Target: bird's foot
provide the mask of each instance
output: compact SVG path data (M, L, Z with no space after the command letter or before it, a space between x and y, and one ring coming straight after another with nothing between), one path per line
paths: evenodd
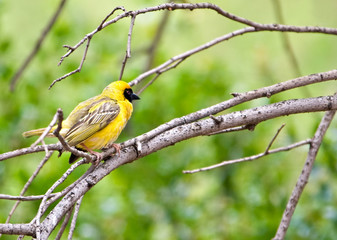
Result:
M96 152L87 147L86 145L82 143L81 145L90 153L91 153L91 154L96 156L96 159L95 160L91 160L91 163L94 165L98 165L98 164L103 158L103 153Z
M96 159L92 161L91 161L93 165L99 165L97 164L103 160L103 153L100 153L98 152L93 151L90 153L96 156Z
M120 151L121 149L120 144L118 144L112 143L110 147L114 147L116 149L116 153L117 153L119 157L120 155Z
M107 147L101 150L106 151L113 147L114 147L116 151L115 154L119 154L117 155L120 156L120 152L121 148L120 144L113 143L109 144L108 146L105 146Z

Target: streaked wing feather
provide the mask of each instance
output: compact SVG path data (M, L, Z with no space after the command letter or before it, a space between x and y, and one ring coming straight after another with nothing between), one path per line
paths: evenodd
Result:
M120 111L119 104L118 106L117 102L111 99L103 99L96 104L95 103L81 119L70 128L65 137L70 146L75 146L84 141L97 132L104 128L112 121L116 118Z

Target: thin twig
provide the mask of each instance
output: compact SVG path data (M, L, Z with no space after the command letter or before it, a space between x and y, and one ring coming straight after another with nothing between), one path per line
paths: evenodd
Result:
M36 147L39 143L43 141L46 136L50 133L50 131L52 128L56 123L58 118L58 114L60 113L56 112L52 120L48 126L35 142L30 146L32 147Z
M159 24L155 35L152 42L147 50L148 59L145 67L145 71L146 71L150 70L153 65L154 60L156 51L159 45L159 43L163 35L165 27L167 26L169 15L170 17L170 13L169 11L165 11Z
M36 216L33 220L32 222L35 222L36 226L36 234L38 240L40 236L40 219L47 209L49 205L47 204L47 200L55 189L57 187L65 181L66 179L76 168L85 163L85 161L79 161L71 165L68 169L47 191L44 196L41 202Z
M289 35L288 33L280 33L281 37L284 47L285 51L290 63L292 63L290 65L296 77L301 76L303 76L302 75L298 61L294 50L290 40ZM280 0L274 0L272 1L276 15L276 17L277 21L282 24L286 24L283 16L281 4ZM309 97L310 97L310 92L308 88L301 88L300 91L303 92L304 96Z
M61 0L59 5L54 14L46 26L43 30L33 49L32 50L19 69L15 74L10 81L10 88L13 92L18 81L22 74L35 56L41 47L44 40L53 26L60 14L65 4L66 0Z
M62 46L68 49L67 53L62 56L58 64L58 66L60 66L66 57L67 57L78 48L86 41L87 41L87 37L84 37L80 42L73 47L72 47L68 45L64 45ZM116 10L121 10L125 12L125 8L121 6L119 6L114 9L104 18L100 24L95 30L94 32L96 33L102 30L104 24L108 19L109 18L114 14ZM93 35L94 34L90 35L93 36Z
M76 202L73 216L71 223L71 224L68 236L68 240L71 240L73 236L74 231L76 226L76 223L79 211L83 197L82 195L79 200Z
M12 151L0 154L0 161L2 161L19 156L34 153L45 151L46 146L47 147L48 150L52 150L61 151L63 148L61 144L59 143L55 143L57 144L51 144L44 146L39 145L35 147L30 147L19 149Z
M246 129L250 131L253 131L256 125L255 125L249 124L251 125L246 125L230 128L219 131L218 131L211 133L207 134L207 136L210 136L220 134L226 133L239 131L246 130Z
M58 139L62 145L65 150L70 152L77 156L81 157L86 158L88 162L93 161L96 159L96 156L88 154L88 153L81 151L77 150L77 149L72 147L68 144L60 133L60 132L62 128L63 117L63 113L62 109L59 108L57 111L57 117L58 123L57 127L53 132L53 133Z
M220 167L227 165L239 163L247 161L250 161L258 159L270 154L272 154L284 151L288 151L295 148L305 145L309 144L311 143L311 139L307 139L284 147L282 147L265 152L255 155L238 159L226 161L224 161L220 163L206 167L192 170L184 170L183 173L186 174L190 174L205 171L211 170Z
M99 31L102 29L103 25L115 12L115 11L120 10L122 10L124 12L126 11L124 7L122 6L118 6L116 7L103 19L101 23L97 28L96 30Z
M155 80L163 73L178 66L181 62L182 62L187 58L182 58L180 59L176 59L178 60L174 61L168 65L168 66L161 69L158 69L155 76L140 90L136 93L138 94L141 94L147 88L151 85L152 85ZM132 82L129 82L130 86L132 86ZM171 61L171 60L172 59L168 60Z
M41 141L42 146L44 147L45 153L46 155L49 154L49 150L46 143L45 142L43 138Z
M307 158L300 175L291 195L288 202L275 236L273 239L278 240L284 239L292 217L300 197L308 181L314 163L319 149L324 136L336 112L335 110L326 112L319 125L313 138L311 142L310 147Z
M86 35L87 42L82 59L78 68L68 73L57 79L55 79L49 87L50 90L53 86L55 84L63 79L64 79L76 73L80 72L82 68L87 55L88 50L90 45L90 43L92 36Z
M59 193L57 193L48 201L46 200L50 198L51 194L55 189L58 186L63 183L70 174L77 168L82 165L86 163L87 162L83 159L79 161L78 161L72 165L71 166L53 185L54 186L50 187L44 196L45 196L43 200L47 204L43 204L46 206L41 206L43 205L41 201L41 203L40 206L42 210L41 213L43 214L50 205L51 204L56 200ZM89 168L88 173L90 173L91 171L93 170L91 169L96 167L93 165ZM60 192L61 195L64 192Z
M132 15L131 20L131 21L128 34L127 44L127 48L126 53L124 59L122 63L121 71L120 73L119 80L121 80L122 79L125 68L127 61L131 56L131 42L132 34L134 26L136 15Z
M149 76L153 74L161 74L175 67L185 60L189 57L204 50L209 48L222 42L230 39L236 36L242 35L248 33L255 32L256 30L255 28L251 27L245 27L247 28L240 29L224 35L214 39L208 42L197 47L180 54L173 57L168 60L160 65L148 71L141 74L136 78L129 83L131 87L132 86L139 84L140 82Z
M22 196L15 196L4 194L0 194L0 199L10 200L21 201L34 201L43 199L44 195L38 195ZM57 194L55 193L54 193L50 195L50 199L51 198Z
M65 230L67 225L68 225L72 213L74 208L71 208L66 214L59 230L55 238L55 240L60 240Z
M282 129L284 128L285 124L282 124L280 128L279 128L274 136L268 145L265 151L265 152L267 155L272 145Z
M290 65L292 66L296 76L300 76L302 75L300 69L299 64L295 55L294 49L292 47L289 37L287 33L282 33L281 36L282 36L282 40L288 56L292 64ZM279 0L274 0L272 1L276 15L277 21L282 24L285 24L285 21L283 17L281 5Z
M46 206L50 206L53 203L60 198L64 196L70 191L83 179L95 169L96 167L95 165L91 165L85 173L79 178L74 182L65 188L61 191L57 193L53 194L53 196L46 202ZM85 159L83 159L78 162L82 162L81 161L84 163L79 163L79 165L83 164L85 163Z
M137 92L137 95L139 95L147 88L151 85L152 85L152 84L160 75L158 72L148 83Z
M177 67L178 65L184 61L187 57L192 56L192 54L188 55L190 56L180 56L176 59L177 56L172 58L163 64L144 73L140 75L135 79L128 84L131 86L136 85L147 77L153 74L157 74L153 77L153 79L149 81L149 83L144 86L140 92L142 92L148 87L153 84L154 81L163 73ZM137 80L136 82L134 81Z
M10 223L9 222L14 212L22 200L23 196L32 182L36 177L42 168L52 155L53 151L49 151L43 159L39 164L38 166L32 175L28 180L21 191L19 197L16 198L17 201L12 208L6 220L6 223ZM28 198L31 200L34 198L36 199L37 196L33 197L32 196ZM13 199L14 198L10 199L13 200ZM2 197L4 197L3 195Z
M17 240L22 240L25 236L26 235L22 235L18 236Z
M104 22L104 24L100 24L95 30L88 34L73 47L65 46L70 50L61 58L61 62L66 57L67 57L82 45L86 41L90 39L98 32L110 25L120 20L131 16L133 17L141 14L163 10L181 10L209 9L214 11L226 18L249 26L249 27L237 30L230 33L220 41L217 41L220 39L213 39L218 42L212 45L200 46L201 47L200 51L206 49L220 42L227 40L236 36L251 32L269 31L286 32L309 33L320 33L337 35L337 29L331 28L318 27L306 26L302 27L298 26L293 26L278 24L262 24L243 18L222 10L219 6L209 3L199 3L195 4L185 3L166 3L157 6L131 11L127 11L108 21ZM179 59L172 61L168 61L168 64L161 65L161 68L154 68L141 75L131 82L131 86L137 84L146 77L154 73L158 73L158 70L164 69L172 64ZM53 81L50 87L52 87L57 82L77 72L79 72L75 70ZM199 50L187 55L190 56L198 52ZM86 53L82 57L82 62L84 61ZM186 58L180 58L183 60Z

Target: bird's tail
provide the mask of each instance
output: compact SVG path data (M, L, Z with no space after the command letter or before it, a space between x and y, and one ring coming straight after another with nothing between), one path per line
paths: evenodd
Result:
M23 136L23 137L27 138L33 136L39 136L44 132L46 128L41 128L39 129L38 129L27 131L22 134Z

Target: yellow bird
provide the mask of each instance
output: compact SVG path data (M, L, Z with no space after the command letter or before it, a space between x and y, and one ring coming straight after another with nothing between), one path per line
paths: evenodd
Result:
M63 136L69 145L89 152L92 154L96 155L98 160L102 160L102 156L100 153L92 151L113 146L118 153L120 149L119 144L113 144L118 137L130 118L133 110L132 101L140 99L136 94L134 94L129 84L123 81L114 81L104 89L101 94L78 104L68 117L62 123L62 128L60 132L61 136ZM28 137L40 135L44 132L45 128L33 130L22 133L24 137ZM69 159L69 163L73 163L78 157L73 154L72 153ZM47 136L53 136L52 132L57 128L55 126Z

